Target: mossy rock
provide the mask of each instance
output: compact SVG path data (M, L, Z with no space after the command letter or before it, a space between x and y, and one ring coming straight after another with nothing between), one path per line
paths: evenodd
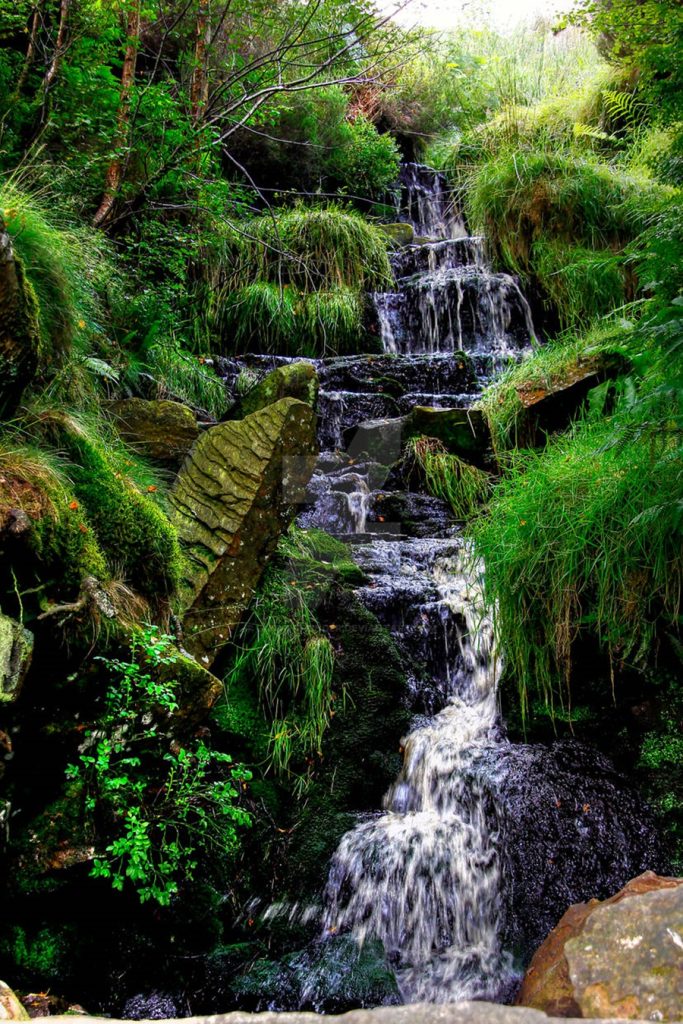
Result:
M301 360L279 366L260 381L243 397L236 410L236 415L230 418L242 418L258 411L284 398L294 398L307 404L312 408L316 408L319 386L318 375L313 363Z
M17 407L25 389L32 380L38 367L39 347L38 306L33 288L25 277L21 261L15 257L10 237L0 216L0 416L9 417Z
M223 423L207 431L195 445L180 472L171 495L175 524L188 556L181 591L185 648L208 668L226 643L241 620L282 531L288 526L312 472L317 450L315 439L315 416L309 405L287 397L237 422Z
M132 445L134 449L150 459L177 466L188 452L199 433L196 417L192 410L179 402L162 400L147 400L139 398L129 398L107 403L107 411L113 417L118 431L123 439Z
M444 444L450 453L479 466L487 466L491 446L491 438L487 420L479 409L446 409L416 406L406 415L398 418L369 420L347 430L345 436L349 453L355 457L364 453L384 465L390 465L398 461L405 445L412 438L424 436L436 438Z
M0 612L0 702L11 702L17 699L30 665L33 649L33 634L19 623Z
M131 479L125 476L111 458L102 439L67 414L51 411L42 414L41 422L47 438L67 452L70 460L68 472L72 482L77 504L82 503L107 563L109 574L122 576L125 583L152 603L172 597L178 588L181 574L182 556L176 532L171 522L150 494L143 494Z
M378 225L379 229L390 241L396 247L403 247L415 243L415 232L413 226L407 223L396 222L387 224Z

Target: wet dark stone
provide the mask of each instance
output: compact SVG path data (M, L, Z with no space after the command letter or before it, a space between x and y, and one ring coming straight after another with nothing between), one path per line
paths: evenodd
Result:
M574 740L562 740L549 745L506 744L484 752L475 769L488 779L495 804L504 866L505 892L507 905L506 944L528 959L571 904L595 898L605 899L646 869L662 870L662 852L650 811L643 800L600 751Z

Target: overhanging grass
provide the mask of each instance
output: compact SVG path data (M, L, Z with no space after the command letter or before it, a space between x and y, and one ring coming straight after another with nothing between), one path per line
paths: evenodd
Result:
M249 351L309 356L344 354L358 351L363 334L363 301L358 291L346 286L339 286L330 290L305 293L291 286L282 287L273 283L259 281L238 289L227 296L222 313L224 346L227 351L237 353Z
M618 251L633 238L645 224L646 210L663 189L646 178L626 173L613 166L563 153L508 151L480 166L473 176L467 199L469 221L477 231L484 233L494 246L500 259L508 269L526 278L533 272L533 247L535 243L553 241L590 249Z
M73 343L84 349L91 335L101 333L101 307L97 296L96 283L111 274L108 246L104 236L88 228L62 223L54 208L59 197L33 195L18 188L11 179L0 183L0 205L15 251L22 261L27 278L33 286L38 302L42 363L47 364L61 360Z
M280 542L277 559L269 566L248 618L236 639L236 655L226 677L226 698L229 706L232 692L239 693L245 686L257 694L259 704L269 726L268 765L276 774L294 777L298 791L306 787L315 760L320 754L323 737L335 710L335 703L345 695L336 695L332 688L335 659L332 643L320 624L319 613L328 592L336 579L348 578L349 566L356 571L343 544L316 530L302 531L294 527Z
M329 291L341 286L363 290L378 289L393 279L387 253L387 242L381 231L358 214L333 206L313 209L298 205L294 209L262 216L245 223L243 234L236 236L227 245L224 274L228 287L238 288L257 281L268 281L280 284L294 284L301 291Z
M626 302L626 280L622 258L609 250L594 250L584 247L567 245L561 242L539 240L532 245L531 260L536 278L558 314L562 329L588 325Z
M445 446L437 438L421 437L409 441L406 452L408 463L417 466L423 475L426 489L428 493L449 503L456 517L463 520L471 517L487 499L491 488L490 478L488 474L466 462L455 455L449 454Z
M584 632L596 637L613 665L619 662L645 663L658 629L676 627L681 605L683 565L680 542L683 451L677 430L657 422L630 423L628 409L620 424L611 419L581 422L569 433L554 439L542 453L519 453L510 464L489 505L489 513L473 523L477 553L486 563L486 593L497 620L497 634L509 667L520 688L523 714L529 709L529 695L539 695L548 706L567 709L571 703L572 650Z

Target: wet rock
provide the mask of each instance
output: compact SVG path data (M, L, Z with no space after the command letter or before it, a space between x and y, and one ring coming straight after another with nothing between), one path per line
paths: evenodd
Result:
M559 1024L558 1018L550 1018L536 1010L520 1007L503 1006L484 1002L464 1002L447 1005L423 1004L355 1010L340 1016L321 1016L307 1012L284 1013L270 1012L255 1014L240 1012L226 1013L208 1017L185 1018L185 1024L317 1024L410 1024ZM84 1024L98 1024L98 1018L83 1018ZM581 1024L605 1024L594 1019L589 1020L583 1019ZM69 1018L59 1018L68 1024ZM610 1024L619 1024L614 1018ZM566 1018L561 1024L567 1024ZM637 1024L646 1024L643 1020Z
M388 466L398 461L405 445L411 438L422 436L434 437L443 442L450 452L476 465L486 465L490 446L490 433L485 418L479 410L461 409L444 409L417 406L408 415L391 419L370 420L346 431L345 436L349 453L354 456L365 453L378 462Z
M241 619L282 531L287 527L313 469L316 450L314 413L309 405L287 397L237 422L222 423L203 434L182 466L171 495L175 524L188 557L181 588L185 649L208 668Z
M499 829L500 847L504 861L505 896L507 904L506 946L517 950L526 963L570 905L595 897L606 899L640 872L660 866L660 844L651 813L643 800L607 758L593 747L574 740L563 740L549 745L505 744L483 754L475 766L476 775L485 779L492 793L492 827Z
M11 702L17 699L30 665L33 651L33 634L19 623L0 612L0 702Z
M34 377L38 364L39 340L36 297L30 284L25 278L21 262L15 256L10 237L0 216L0 415L7 417L17 408L24 390Z
M607 352L581 359L573 365L566 368L549 383L530 385L517 388L517 397L522 407L516 428L519 446L536 446L542 444L547 434L566 429L579 412L591 390L606 381L613 379L628 369L628 363L621 354Z
M519 1003L562 1016L588 1016L673 1021L678 1017L683 1001L683 879L666 878L647 872L631 881L613 897L604 901L593 900L571 907L534 956L518 996Z
M185 456L198 436L199 431L195 415L188 407L178 402L162 400L147 400L139 398L130 398L108 403L107 408L114 419L122 437L145 456L165 463L178 464Z
M173 996L162 992L153 991L147 994L139 994L129 999L123 1007L123 1015L126 1020L157 1020L171 1018L178 1014L179 1008Z
M12 1021L29 1019L29 1014L13 991L2 981L0 981L0 1020L8 1020Z
M301 360L284 364L271 371L267 376L256 384L241 400L232 418L242 418L260 410L284 398L293 398L308 404L311 408L315 408L318 395L318 376L313 362Z

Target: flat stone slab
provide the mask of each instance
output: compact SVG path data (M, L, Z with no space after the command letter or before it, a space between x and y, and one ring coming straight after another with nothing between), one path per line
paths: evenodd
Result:
M238 1012L209 1016L186 1018L183 1024L317 1024L337 1024L423 1024L573 1024L579 1024L575 1018L549 1018L542 1012L528 1008L503 1006L480 1002L465 1002L446 1005L423 1004L355 1010L342 1015L320 1015L313 1013L264 1013L254 1014ZM601 1020L583 1019L581 1024L621 1024L620 1018L602 1018ZM49 1021L73 1024L74 1016L53 1016ZM93 1024L102 1018L78 1017L81 1024ZM113 1020L110 1024L124 1024ZM635 1024L647 1024L642 1020Z

